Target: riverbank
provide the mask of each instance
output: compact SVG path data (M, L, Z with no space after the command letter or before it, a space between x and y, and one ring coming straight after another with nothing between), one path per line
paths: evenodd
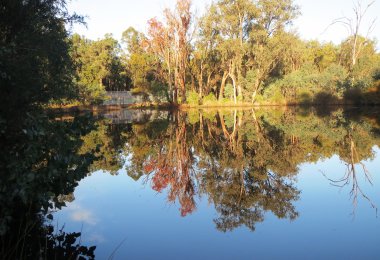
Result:
M379 106L380 104L356 104L353 102L342 102L325 104L319 103L310 103L308 104L291 102L293 103L274 103L256 104L248 103L226 104L220 104L196 105L183 104L181 105L176 105L169 103L143 103L139 103L127 105L79 105L61 106L47 107L47 111L62 113L87 112L91 112L98 113L128 109L136 110L137 109L178 110L201 109L226 109L230 108L239 109L267 108L274 107L343 107L351 107L355 106L370 107Z

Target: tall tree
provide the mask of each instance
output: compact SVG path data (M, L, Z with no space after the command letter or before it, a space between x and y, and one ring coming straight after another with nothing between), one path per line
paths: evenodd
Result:
M78 15L72 15L67 12L65 0L52 0L48 1L38 0L33 1L11 0L0 1L0 88L1 92L0 99L0 109L3 116L11 115L6 111L11 112L30 109L30 106L39 105L49 101L66 99L75 97L75 89L72 83L73 69L69 54L69 44L66 39L68 35L65 24L83 20Z
M375 1L372 1L367 4L363 4L363 0L357 0L354 4L353 10L354 14L354 18L346 17L338 18L331 23L333 24L340 24L344 26L348 30L349 34L348 40L350 47L350 72L352 72L355 66L364 46L368 43L370 33L371 33L375 24L375 19L371 22L364 37L361 36L362 32L363 20L369 8L374 5Z
M75 64L76 72L76 83L78 84L80 99L85 103L97 103L102 101L106 95L105 90L116 90L125 89L127 80L124 67L120 58L120 47L117 41L110 35L106 35L104 39L93 41L80 36L75 33L71 38L72 45L71 56Z
M192 19L191 6L191 0L178 0L174 11L168 9L164 10L165 25L154 18L149 21L148 35L149 37L151 49L165 65L166 72L164 73L168 81L170 94L174 103L178 103L178 96L180 95L182 104L186 102L186 77L187 73L190 48L190 31Z

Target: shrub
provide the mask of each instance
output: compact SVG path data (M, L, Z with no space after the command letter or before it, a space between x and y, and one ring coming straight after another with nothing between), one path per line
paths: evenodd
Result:
M275 104L282 104L286 103L286 100L283 94L282 95L282 91L278 84L274 83L275 84L272 84L266 89L261 98L262 99L264 103Z
M192 110L189 110L187 115L188 121L190 124L195 125L197 122L198 124L199 118L199 112L196 108L196 110L190 109Z
M372 76L375 81L380 80L380 68L376 69L373 73L373 76Z
M318 81L318 85L320 86L323 91L336 94L341 97L343 96L343 90L341 87L344 83L347 77L348 73L345 68L340 65L337 64L333 64L328 67L317 77Z
M313 96L312 92L311 92L307 90L302 90L297 93L297 98L296 102L304 105L311 104L313 101L312 95Z
M233 86L230 84L226 84L224 93L225 97L226 98L232 100L233 100Z
M296 93L303 90L307 90L316 93L318 86L318 80L319 73L313 65L309 64L305 64L300 70L292 72L281 79L270 85L273 89L272 88L271 92L275 91L277 93L272 93L272 97L276 96L277 101L280 96L278 92L279 90L283 100L283 98L290 100L296 98Z
M203 105L215 105L217 103L217 99L214 95L213 93L209 93L208 95L203 98Z
M347 101L353 102L353 103L357 104L361 103L362 97L362 90L359 88L353 87L355 88L351 88L345 91L344 95L344 99Z
M264 95L259 94L257 95L256 95L255 99L255 103L259 104L263 104L265 100L263 96Z
M102 85L98 84L88 84L90 85L81 86L80 91L80 96L82 101L86 104L100 104L104 101L106 100L107 96L105 89Z
M336 96L330 93L326 92L320 92L316 94L314 98L314 103L318 104L319 105L327 105L338 104L339 100Z
M193 91L188 91L187 94L187 103L190 105L199 105L199 100L200 102L199 95L197 92Z

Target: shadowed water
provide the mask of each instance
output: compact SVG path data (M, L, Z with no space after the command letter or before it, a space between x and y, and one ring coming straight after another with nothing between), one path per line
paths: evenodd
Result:
M324 111L319 109L289 108L283 109L212 110L166 111L119 111L85 118L91 121L81 125L84 115L49 116L49 124L62 124L59 129L65 134L48 134L55 137L50 142L64 142L70 156L61 162L58 158L64 151L51 144L56 155L34 163L34 173L43 169L45 176L35 177L23 186L33 185L35 190L41 184L35 180L51 175L54 180L43 185L50 193L48 199L33 199L33 204L49 203L42 214L44 226L50 224L67 232L81 232L79 245L96 246L95 255L97 259L217 259L330 258L380 258L379 240L380 224L377 211L380 204L380 156L380 115L377 110L339 109ZM30 198L40 198L46 191L42 189L31 191ZM2 221L2 228L5 235L12 228L11 221ZM68 137L68 132L81 127L77 135Z

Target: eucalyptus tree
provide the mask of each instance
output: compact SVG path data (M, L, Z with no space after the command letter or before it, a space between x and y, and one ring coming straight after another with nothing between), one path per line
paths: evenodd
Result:
M209 6L204 16L199 19L197 25L198 30L196 32L195 37L194 50L192 54L192 71L197 79L199 95L201 97L209 92L212 86L219 99L223 97L224 89L228 74L228 70L221 54L219 46L223 39L222 39L219 28L220 18L217 5L214 4Z
M233 99L236 104L237 100L237 96L241 94L241 88L240 79L243 73L244 67L244 60L247 50L247 42L249 38L249 33L253 27L253 23L254 19L257 15L257 8L253 2L249 0L222 0L217 2L209 9L208 18L204 18L214 20L215 31L218 33L218 42L216 48L221 56L220 60L223 72L222 81L220 88L219 98L223 97L223 90L225 81L229 78L232 82L233 88Z
M254 79L249 89L252 94L252 102L254 102L255 98L263 83L280 62L285 50L290 46L283 42L283 40L288 34L286 31L287 28L298 15L298 7L294 4L293 0L282 0L278 1L268 0L260 0L256 2L258 10L258 15L253 30L251 30L249 35L250 53L248 54L250 63L248 70L250 70Z
M172 37L167 27L161 22L155 18L153 18L148 21L147 44L149 45L147 50L151 53L155 60L158 65L155 72L156 76L166 83L168 86L168 91L169 101L177 103L177 92L174 86L174 64L173 60L174 55L173 50L171 47Z
M132 82L132 86L134 89L134 91L143 92L147 94L152 92L152 82L158 79L155 74L157 66L153 56L149 51L148 53L147 37L143 33L138 31L134 27L130 27L122 33L122 41L126 46L126 50L123 56L127 72Z
M178 97L180 96L182 104L186 102L186 77L188 69L188 62L190 54L190 30L192 21L191 0L178 0L175 9L173 10L168 9L164 10L164 23L161 22L154 18L148 21L148 42L150 49L154 54L160 63L164 65L161 71L161 75L165 78L168 83L172 103L178 103Z
M353 83L359 83L360 86L360 81L369 81L372 77L374 70L380 67L380 57L376 50L376 42L361 36L359 36L357 41L364 44L361 47L361 48L354 67L352 67L352 55L351 51L352 47L351 38L348 38L341 43L339 47L339 53L338 55L340 64L344 67L350 72L350 76ZM361 88L366 87L373 87L370 81L368 86L361 86Z
M224 89L226 81L230 81L233 87L232 96L234 103L237 103L238 97L242 98L243 94L243 87L250 94L253 101L262 84L284 58L284 51L290 45L286 45L281 41L286 38L292 39L286 31L287 27L298 14L298 7L290 0L275 1L271 0L260 0L256 1L246 0L221 0L211 5L202 21L200 28L201 35L209 36L202 39L208 41L207 43L214 43L212 47L216 50L219 57L221 71L220 76L219 98L222 98L224 94ZM206 43L202 46L208 46Z
M334 20L331 25L335 24L339 24L344 26L348 30L349 34L347 42L350 47L349 51L350 59L349 68L350 72L352 72L363 49L369 41L369 37L374 27L376 19L372 20L363 39L362 32L363 21L368 11L375 3L375 1L371 1L367 4L362 0L357 0L354 4L353 8L354 16L353 18L345 16Z
M145 52L143 47L145 40L146 42L146 37L143 33L138 31L134 28L132 27L127 28L122 34L122 43L126 45L127 52L127 56L131 56L132 54Z

